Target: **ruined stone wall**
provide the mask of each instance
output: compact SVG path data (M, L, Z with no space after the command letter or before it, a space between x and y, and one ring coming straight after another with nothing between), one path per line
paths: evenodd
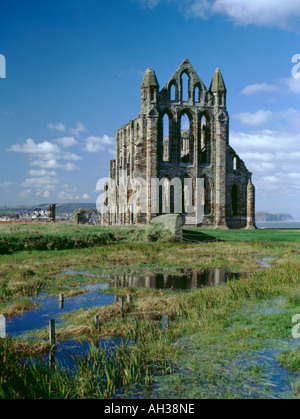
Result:
M101 215L97 210L93 209L78 209L74 211L72 218L72 223L76 225L84 225L89 223L91 218L92 214L95 214L97 217L97 224L100 224L101 222Z
M229 145L229 117L226 106L227 91L220 70L216 70L209 89L207 89L187 59L185 60L164 87L160 90L154 70L148 69L145 74L141 88L141 110L137 119L131 121L116 132L116 159L110 163L110 177L115 180L118 189L121 184L120 176L125 176L130 183L130 179L143 178L146 183L146 209L145 214L132 215L130 207L125 214L107 215L102 218L102 223L111 225L116 224L121 225L125 224L148 223L160 213L151 213L151 178L181 179L182 183L189 178L193 186L193 194L198 179L203 177L205 185L205 219L199 226L209 228L248 228L255 227L254 215L255 191L251 181L252 174L248 171L244 163ZM183 78L188 77L188 86L184 87ZM135 191L129 190L128 198ZM117 202L119 207L124 203Z

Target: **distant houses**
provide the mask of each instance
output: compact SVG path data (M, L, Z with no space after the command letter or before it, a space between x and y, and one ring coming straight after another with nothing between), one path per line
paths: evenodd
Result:
M10 221L19 221L20 217L20 215L18 214L0 214L0 221L7 221L5 222Z
M35 208L32 212L26 211L24 211L20 213L0 213L0 222L17 222L24 221L22 222L31 221L36 221L47 222L49 221L49 217L48 210L43 209L39 208ZM68 213L63 213L61 214L56 214L56 220L59 221L69 221L73 215Z

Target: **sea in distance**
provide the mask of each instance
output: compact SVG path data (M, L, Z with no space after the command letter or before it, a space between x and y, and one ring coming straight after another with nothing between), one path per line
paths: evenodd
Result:
M278 221L266 221L256 222L256 224L258 228L273 229L300 229L300 220L294 220L292 221L284 221L286 222Z

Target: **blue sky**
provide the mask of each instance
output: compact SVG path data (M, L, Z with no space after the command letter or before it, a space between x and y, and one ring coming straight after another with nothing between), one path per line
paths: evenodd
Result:
M0 78L0 139L2 147L0 173L0 205L35 204L53 202L95 202L98 194L95 190L98 179L108 176L109 162L114 156L114 137L117 129L138 115L140 108L140 86L144 72L149 66L155 70L161 89L184 59L188 58L203 82L208 88L216 67L221 69L228 91L228 108L230 115L230 142L252 172L257 191L257 210L288 212L300 219L300 79L292 79L292 57L300 52L300 4L297 0L148 0L10 0L0 2L0 53L6 58L6 78Z

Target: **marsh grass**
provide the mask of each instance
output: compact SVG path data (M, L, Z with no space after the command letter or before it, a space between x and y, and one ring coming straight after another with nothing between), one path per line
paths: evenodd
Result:
M138 289L125 289L118 291L119 295L132 294L134 303L125 303L123 316L119 304L87 310L82 309L63 316L63 326L57 329L57 339L63 340L68 338L95 341L109 337L120 338L123 344L113 351L104 351L94 348L83 357L75 357L78 368L75 374L71 374L62 366L53 370L45 368L45 364L28 362L25 366L22 360L28 355L34 357L45 349L45 342L39 347L20 348L18 341L0 340L1 359L7 361L0 364L0 398L105 398L138 396L143 398L145 390L150 397L187 398L237 398L270 396L272 392L265 366L253 362L253 355L275 345L280 351L280 341L286 341L291 335L291 320L299 305L300 285L299 243L280 245L257 242L234 245L227 243L211 243L203 245L133 242L81 249L21 252L11 255L2 255L0 263L0 298L3 303L17 304L24 298L43 292L54 294L69 287L76 292L76 284L82 284L79 279L65 275L57 277L64 269L99 272L129 271L148 272L180 269L221 268L243 272L254 272L222 286L182 292ZM279 299L283 313L265 313L260 307ZM259 260L268 256L278 258L268 270L260 270ZM296 351L284 362L294 366L299 355ZM169 322L167 330L162 330L161 317L167 314ZM95 314L100 316L100 326L96 328L94 322ZM38 337L46 339L47 331L37 331ZM88 278L91 282L99 280Z
M281 366L288 369L291 372L296 372L300 371L300 347L297 348L293 350L281 353L279 357L278 356L278 361Z
M171 235L162 228L155 226L118 227L111 227L111 228L96 226L76 226L65 224L34 224L30 225L18 225L18 227L12 226L0 226L0 254L11 254L22 251L44 251L74 249L82 249L86 248L106 245L114 243L131 242L164 242L171 241Z
M72 354L72 362L76 367L72 374L63 362L52 368L47 365L42 355L47 347L39 348L39 352L34 350L31 346L24 348L17 341L9 339L0 341L0 399L7 399L66 398L110 398L122 393L125 388L139 385L145 388L151 387L153 380L153 374L158 369L167 373L170 369L165 360L164 353L158 351L156 365L148 366L149 338L154 343L159 337L150 324L146 322L139 324L139 330L135 329L135 333L130 335L131 341L124 340L112 347L106 348L99 348L93 345L88 348L84 356L77 354ZM34 359L29 357L29 353L34 354ZM40 358L36 355L40 353Z
M79 285L83 285L83 278L68 276L56 276L65 270L92 271L99 274L106 272L110 273L139 272L145 274L166 272L175 274L177 270L211 268L221 268L237 272L248 272L259 268L259 259L271 255L278 258L282 258L294 251L291 256L296 259L297 254L292 245L287 246L276 250L258 249L246 244L240 244L238 248L226 243L217 243L202 245L163 243L139 243L133 242L81 249L76 249L56 251L40 251L20 252L13 255L2 255L0 261L0 300L2 304L8 303L12 304L21 297L29 297L37 295L42 291L55 296L60 292L68 293L70 287L74 289ZM89 278L90 283L95 281Z
M194 290L188 293L168 292L152 290L130 290L135 294L134 304L126 303L122 317L119 304L70 313L64 316L64 326L58 329L58 335L61 340L73 336L95 339L111 337L120 337L125 342L130 342L130 351L138 358L148 382L154 380L156 389L151 395L162 398L167 387L169 397L206 398L272 397L272 383L264 366L252 360L253 354L259 353L269 347L280 351L281 342L290 341L291 335L291 314L295 309L289 298L299 286L300 278L300 267L296 265L282 264L278 267L255 273L224 286ZM285 312L264 314L264 307L273 307L275 301L280 301L280 305ZM294 351L288 359L283 358L282 364L294 365L299 359L299 353ZM161 315L168 315L170 325L164 333L161 327ZM92 321L97 313L100 317L100 326L97 330ZM115 385L112 390L119 393L122 389ZM137 384L134 379L125 382L127 388L128 383ZM130 389L126 388L126 393L130 395ZM287 309L286 300L291 305ZM85 398L90 393L86 389ZM143 368L149 366L147 373ZM155 314L149 319L150 313Z

